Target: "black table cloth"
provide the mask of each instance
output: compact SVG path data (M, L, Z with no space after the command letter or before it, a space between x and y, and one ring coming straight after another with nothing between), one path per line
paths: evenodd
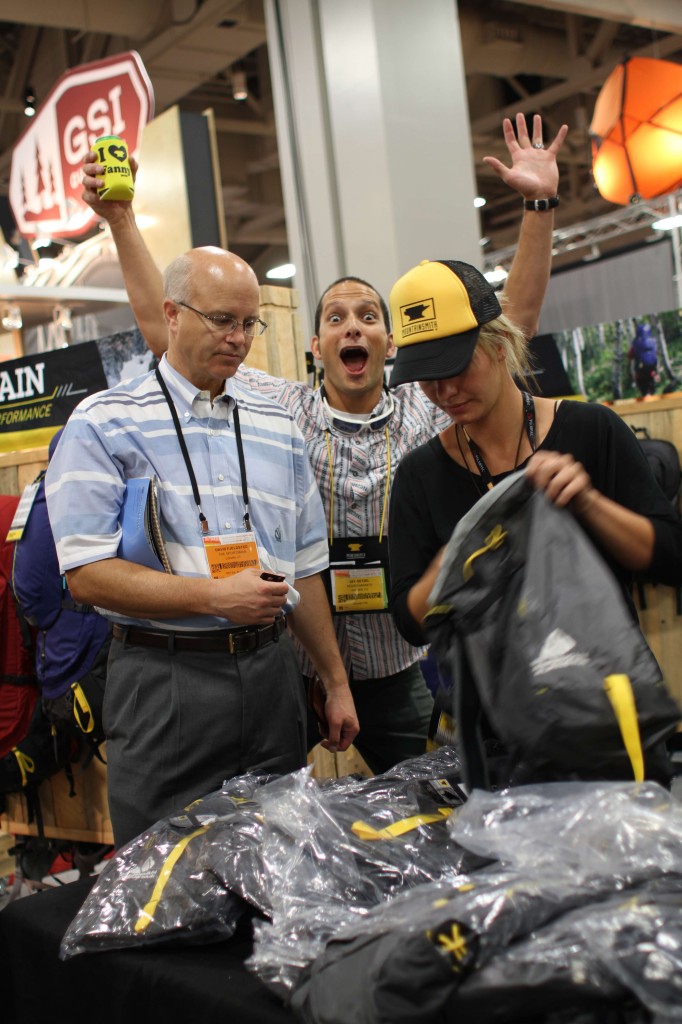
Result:
M246 917L234 937L220 943L187 947L164 946L78 955L65 962L58 959L59 946L65 931L96 879L88 878L57 888L48 889L10 903L0 913L0 986L3 1024L35 1024L42 1021L69 1021L73 1024L137 1024L140 1020L156 1024L177 1021L215 1024L293 1024L295 1017L243 964L252 949L251 920Z

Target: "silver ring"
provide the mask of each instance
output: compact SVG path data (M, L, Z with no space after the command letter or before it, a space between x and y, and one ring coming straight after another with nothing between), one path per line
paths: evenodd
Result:
M533 148L540 149L544 149L544 145L542 142L538 141L534 141L532 144Z

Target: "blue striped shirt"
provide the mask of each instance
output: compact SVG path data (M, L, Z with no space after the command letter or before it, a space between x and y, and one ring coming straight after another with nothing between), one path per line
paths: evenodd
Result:
M333 509L331 532L335 538L378 536L386 503L385 535L389 530L387 492L401 458L410 450L425 442L450 423L449 418L432 404L417 385L400 386L392 391L394 410L388 421L388 439L385 427L360 426L354 433L343 432L330 423L319 392L302 383L272 377L262 372L241 366L235 379L243 379L255 391L280 403L291 413L303 434L325 508L329 530L329 510ZM337 638L346 669L356 679L381 678L404 670L420 658L423 652L402 639L390 613L354 613L333 616ZM375 417L383 411L383 400L371 413ZM312 666L304 660L303 671L309 674Z
M121 535L119 516L127 478L157 476L162 530L174 575L209 577L196 503L169 408L153 372L87 398L73 411L48 470L45 487L49 514L62 572L90 562L116 557ZM287 411L233 378L226 382L225 391L214 403L170 366L165 356L159 366L177 410L210 533L230 536L242 532L245 507L231 409L238 403L246 470L251 528L255 532L262 564L292 581L322 571L329 563L323 510L300 431ZM145 621L157 627L198 629L225 626L226 620L210 616L189 616L183 620ZM111 620L126 623L137 621L103 609Z

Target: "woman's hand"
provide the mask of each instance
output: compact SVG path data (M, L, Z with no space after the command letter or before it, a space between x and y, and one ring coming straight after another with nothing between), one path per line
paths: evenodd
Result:
M542 490L550 501L560 507L571 505L571 510L580 517L587 513L597 499L598 493L593 486L589 475L581 463L574 459L572 455L549 451L538 451L531 457L526 467L526 474L531 482L537 489Z

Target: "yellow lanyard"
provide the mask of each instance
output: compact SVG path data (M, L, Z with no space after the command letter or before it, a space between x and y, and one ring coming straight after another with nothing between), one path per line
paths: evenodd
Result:
M334 488L334 482L333 459L332 455L329 430L327 429L325 433L325 437L327 449L330 478L329 509L329 543L332 544L333 540ZM387 423L385 429L385 433L387 445L387 471L385 489L380 524L379 539L379 543L381 543L383 535L389 490L391 467L391 458L390 435Z

